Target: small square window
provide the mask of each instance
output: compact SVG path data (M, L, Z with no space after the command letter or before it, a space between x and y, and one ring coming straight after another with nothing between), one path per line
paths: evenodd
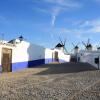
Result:
M99 58L95 58L94 60L96 64L99 64Z

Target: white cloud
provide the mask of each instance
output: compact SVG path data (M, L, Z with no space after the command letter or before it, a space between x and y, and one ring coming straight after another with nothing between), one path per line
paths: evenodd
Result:
M56 4L57 6L53 8L52 13L52 19L51 23L52 21L52 26L56 25L55 24L56 18L60 13L62 11L68 10L70 8L74 8L72 7L76 8L74 7L79 7L79 5L75 3L70 1L69 3L69 0L64 1L66 0L54 0L56 1L52 0L46 0L46 1Z
M54 26L56 18L55 14L53 17L52 15L52 21L51 22L52 26Z
M43 8L42 6L42 8L40 7L35 8L39 11L44 12L42 13L47 13L48 15L48 12L51 16L51 23L53 27L55 24L56 19L58 15L62 12L69 10L73 8L79 8L80 6L81 5L73 0L43 0L41 1L39 0L34 1L40 3L41 2L45 4L43 5L47 5L47 6Z
M74 28L70 30L74 33L87 34L88 33L89 34L100 33L100 18L96 19L90 20L81 21L78 21L74 22L76 21L72 22L75 24L73 24L75 28ZM67 30L68 30L68 29L67 28Z
M90 22L88 21L84 21L86 22L80 22L79 25L80 23L79 27L82 27L80 28L90 26Z
M61 10L62 9L58 6L59 7L54 7L52 8L51 17L52 17L51 20L52 18L51 23L53 27L55 24L56 18L59 14Z
M53 4L62 8L75 7L80 7L80 4L76 2L75 2L72 0L43 0L43 1Z
M94 20L89 20L85 21L81 24L79 25L80 27L80 29L85 29L83 30L87 33L99 33L100 31L100 19L96 19Z
M91 28L90 32L95 33L100 33L100 26L96 26L92 28Z
M84 40L90 37L92 38L94 35L100 33L100 19L97 19L93 20L80 21L80 23L78 23L78 26L77 24L75 28L69 28L71 29L65 28L56 28L54 32L51 33L54 34L54 33L58 35L62 35L67 36L70 34L78 38L79 39L84 39Z

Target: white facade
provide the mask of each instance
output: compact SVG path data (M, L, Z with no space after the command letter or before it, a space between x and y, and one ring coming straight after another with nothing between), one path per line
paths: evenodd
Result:
M100 65L98 62L98 64L95 62L96 58L97 60L98 58L100 63L100 51L99 50L89 51L85 50L81 50L78 54L77 57L79 58L79 62L86 62L94 66L95 67L100 69Z
M57 54L59 62L69 62L70 60L70 55L63 54L65 53L60 50L54 49L53 50L44 48L45 47L33 44L29 44L31 43L24 41L19 42L21 41L18 42L13 44L9 43L1 43L0 46L0 69L2 72L2 59L4 55L2 52L3 47L5 50L5 48L7 49L11 49L12 53L11 51L11 71L15 71L20 70L24 68L38 66L36 65L51 63L55 61L54 54L56 51L58 55ZM5 59L7 60L6 57Z
M45 48L44 47L33 44L28 43L30 42L22 41L19 45L18 43L14 49L13 47L12 60L13 63L27 61L31 61L39 59L44 59L44 52Z
M31 67L36 66L34 65L45 64L45 49L44 47L33 44L28 43L30 42L23 41L21 42L20 42L16 44L12 45L14 44L6 43L1 43L0 46L0 68L2 71L2 57L3 59L2 49L10 49L12 50L11 59L11 68L12 66L11 70L14 71L20 70L24 68ZM6 57L5 60L6 62ZM9 61L9 58L8 59Z
M58 54L58 60L60 63L65 62L70 62L70 55L69 54L65 54L62 50L54 49L45 49L45 55L46 63L56 62L55 61L55 52L59 53Z

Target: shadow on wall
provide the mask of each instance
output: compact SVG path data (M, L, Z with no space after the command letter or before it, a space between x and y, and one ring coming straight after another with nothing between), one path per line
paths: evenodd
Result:
M68 62L70 63L55 64L48 64L40 66L40 71L42 67L43 68L48 68L48 69L39 73L36 74L38 75L42 75L55 74L68 73L74 73L78 72L87 71L98 70L96 68L91 65L87 63L72 63Z
M45 64L45 48L43 48L43 47L31 44L30 44L27 50L28 58L28 68L32 68L40 65Z

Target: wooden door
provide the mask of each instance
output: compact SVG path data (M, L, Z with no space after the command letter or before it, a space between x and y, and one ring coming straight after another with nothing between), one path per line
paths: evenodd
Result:
M11 72L12 70L11 62L12 60L12 50L7 48L2 48L2 72Z
M54 55L55 61L59 62L58 54L59 53L55 51L55 55L54 53L55 57Z

